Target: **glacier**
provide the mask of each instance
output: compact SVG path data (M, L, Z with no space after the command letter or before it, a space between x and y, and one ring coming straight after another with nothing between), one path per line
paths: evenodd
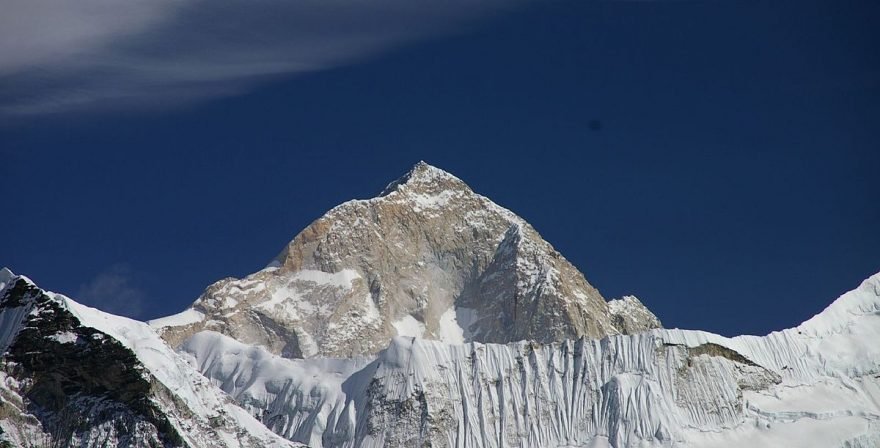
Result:
M740 446L871 447L880 445L880 279L878 273L800 326L766 335L729 338L701 331L657 329L634 335L615 335L598 340L582 339L546 344L523 342L504 344L453 344L399 336L374 358L289 360L212 331L198 332L179 348L193 358L198 370L276 433L314 447L408 446L502 447L509 446L578 447L736 447Z

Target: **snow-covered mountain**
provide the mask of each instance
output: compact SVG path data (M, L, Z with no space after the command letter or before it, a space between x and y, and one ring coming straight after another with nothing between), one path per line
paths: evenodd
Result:
M267 268L240 280L224 279L209 287L190 309L177 316L152 322L174 346L200 330L222 332L244 343L258 344L284 357L346 356L376 354L395 336L410 336L453 343L471 342L555 341L584 336L594 338L660 327L658 319L633 297L612 308L585 277L520 217L472 191L463 181L446 172L420 161L411 171L385 188L375 199L349 201L331 210L296 236Z
M880 447L880 274L874 275L801 326L767 335L728 338L706 332L662 329L657 318L634 296L606 302L584 277L519 217L471 191L460 179L422 162L375 198L348 202L327 213L294 238L270 266L243 279L225 279L213 285L185 312L146 323L104 313L40 288L26 278L0 269L0 446L40 446L284 447L433 446L476 447L824 447L859 448Z

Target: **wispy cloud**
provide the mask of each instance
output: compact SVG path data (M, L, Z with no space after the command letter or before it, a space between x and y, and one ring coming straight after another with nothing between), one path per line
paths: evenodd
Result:
M140 318L144 310L146 298L146 293L137 286L136 276L127 264L118 264L110 267L97 275L90 281L81 285L74 299L82 303L110 313L135 318Z
M473 20L511 6L512 2L499 0L418 2L407 0L356 1L352 0L125 0L5 0L0 23L0 113L9 116L114 108L161 107L246 91L259 82L276 77L324 69L352 62L417 39L456 31Z

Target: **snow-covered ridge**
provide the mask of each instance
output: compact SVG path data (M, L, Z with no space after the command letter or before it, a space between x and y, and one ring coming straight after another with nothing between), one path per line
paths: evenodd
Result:
M147 321L148 325L156 329L160 329L166 327L183 326L203 321L205 317L203 313L191 308L190 308L177 314L160 318Z
M668 330L661 331L669 341L694 346L707 342L722 344L743 353L749 353L754 361L778 371L784 371L789 377L807 379L819 375L844 376L861 376L880 372L880 344L874 343L880 339L880 272L863 281L859 287L842 295L821 312L796 327L771 333L765 336L742 336L727 338L707 332Z
M65 296L41 290L30 280L4 269L0 273L0 326L3 336L3 372L4 384L0 385L0 396L13 397L20 401L21 412L44 412L39 405L27 406L29 398L18 389L33 381L22 373L9 358L10 345L19 343L19 334L26 324L32 328L74 325L70 329L51 334L44 340L74 348L89 342L82 339L103 340L110 338L132 352L139 364L132 366L150 386L149 396L141 396L162 413L158 421L166 419L173 429L173 437L180 437L179 442L170 439L167 443L182 443L191 447L237 447L243 443L266 447L290 447L294 444L275 435L242 409L235 406L226 394L211 384L182 357L169 347L150 326L143 322L109 314L78 303ZM52 414L47 414L44 420L31 416L23 423L0 418L0 440L23 446L39 440L64 446L69 442L84 447L95 447L118 443L122 446L145 446L155 442L148 433L120 437L113 428L117 427L111 419L108 427L89 428L75 440L51 440L56 431ZM90 363L89 353L100 356L100 348L91 348L76 358L82 367ZM102 396L77 396L69 398L85 403L101 403ZM130 419L134 416L120 413L119 418ZM110 403L122 412L125 406ZM53 348L44 345L47 356ZM108 364L111 371L117 367ZM86 407L81 412L91 412Z
M216 333L198 333L182 349L194 357L201 371L242 403L280 435L315 446L408 446L425 443L462 447L531 446L631 446L730 447L735 446L868 447L880 444L880 350L874 342L880 340L880 274L873 276L801 326L762 337L748 336L728 338L704 332L681 330L654 330L643 334L545 344L528 343L451 345L413 338L397 338L370 362L335 360L285 360Z

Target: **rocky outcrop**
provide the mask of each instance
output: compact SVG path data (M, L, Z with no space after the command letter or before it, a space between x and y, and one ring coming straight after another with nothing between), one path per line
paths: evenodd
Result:
M174 346L199 330L215 330L244 342L262 345L286 357L347 356L377 353L393 336L404 335L455 343L472 341L502 343L523 340L550 342L569 338L598 337L659 327L659 321L639 301L631 302L625 310L613 315L602 296L581 273L521 218L472 191L464 182L452 175L422 162L373 199L345 202L311 224L289 243L270 267L240 280L227 278L211 286L194 304L187 319L164 319L154 323Z
M149 398L152 388L150 382L143 374L143 368L134 353L112 338L92 328L81 326L75 317L31 283L19 278L6 291L0 302L0 312L16 312L8 308L26 308L27 316L3 357L3 373L18 386L14 392L23 398L19 411L32 417L44 436L54 441L87 441L97 439L129 440L136 436L137 443L171 447L184 446L183 439L161 410Z
M612 323L622 334L635 334L652 329L663 328L658 318L650 311L634 296L625 296L621 298L609 301L608 305Z

